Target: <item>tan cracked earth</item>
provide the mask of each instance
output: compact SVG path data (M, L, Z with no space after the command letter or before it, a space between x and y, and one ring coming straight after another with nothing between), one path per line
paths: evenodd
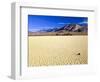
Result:
M87 47L88 43L88 36L29 36L28 40L29 39L28 43L29 47L28 61L29 59L28 64L28 66L43 66L56 65L60 65L75 64L87 64L88 62L88 53L87 55L88 51L87 53L88 45Z

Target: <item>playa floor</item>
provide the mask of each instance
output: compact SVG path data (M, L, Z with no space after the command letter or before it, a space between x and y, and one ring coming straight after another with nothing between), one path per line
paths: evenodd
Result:
M60 65L75 64L87 64L88 62L88 36L86 35L84 36L29 36L28 39L29 40L28 43L29 48L28 55L28 66L41 66L56 65Z

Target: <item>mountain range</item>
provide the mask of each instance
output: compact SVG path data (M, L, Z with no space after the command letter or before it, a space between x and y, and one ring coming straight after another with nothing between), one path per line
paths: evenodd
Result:
M61 32L65 31L70 32L87 32L88 31L87 24L81 25L83 24L79 25L81 24L67 24L63 26L64 27L53 28L42 30L38 31L41 32Z

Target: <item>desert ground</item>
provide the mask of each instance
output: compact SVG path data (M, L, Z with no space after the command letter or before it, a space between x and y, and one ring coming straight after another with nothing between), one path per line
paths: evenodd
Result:
M68 32L64 31L66 32L29 32L29 34L27 35L32 36L74 36L79 35L77 36L82 35L87 35L87 32Z
M29 52L28 57L28 66L42 66L57 65L63 65L72 64L70 65L77 64L87 64L88 62L88 53L87 55L88 51L87 52L88 48L88 36L86 35L82 36L78 36L79 35L75 36L29 36L28 39L28 43L29 49L28 54Z

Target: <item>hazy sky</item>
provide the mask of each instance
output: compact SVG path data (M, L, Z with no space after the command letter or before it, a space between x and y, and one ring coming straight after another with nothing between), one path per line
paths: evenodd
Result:
M88 18L86 17L71 17L67 16L69 17L65 16L67 17L61 16L48 16L44 15L46 16L40 15L28 15L28 30L32 32L34 32L44 29L53 28L57 27L61 27L65 25L66 24L72 23L79 24L87 24L88 20Z

